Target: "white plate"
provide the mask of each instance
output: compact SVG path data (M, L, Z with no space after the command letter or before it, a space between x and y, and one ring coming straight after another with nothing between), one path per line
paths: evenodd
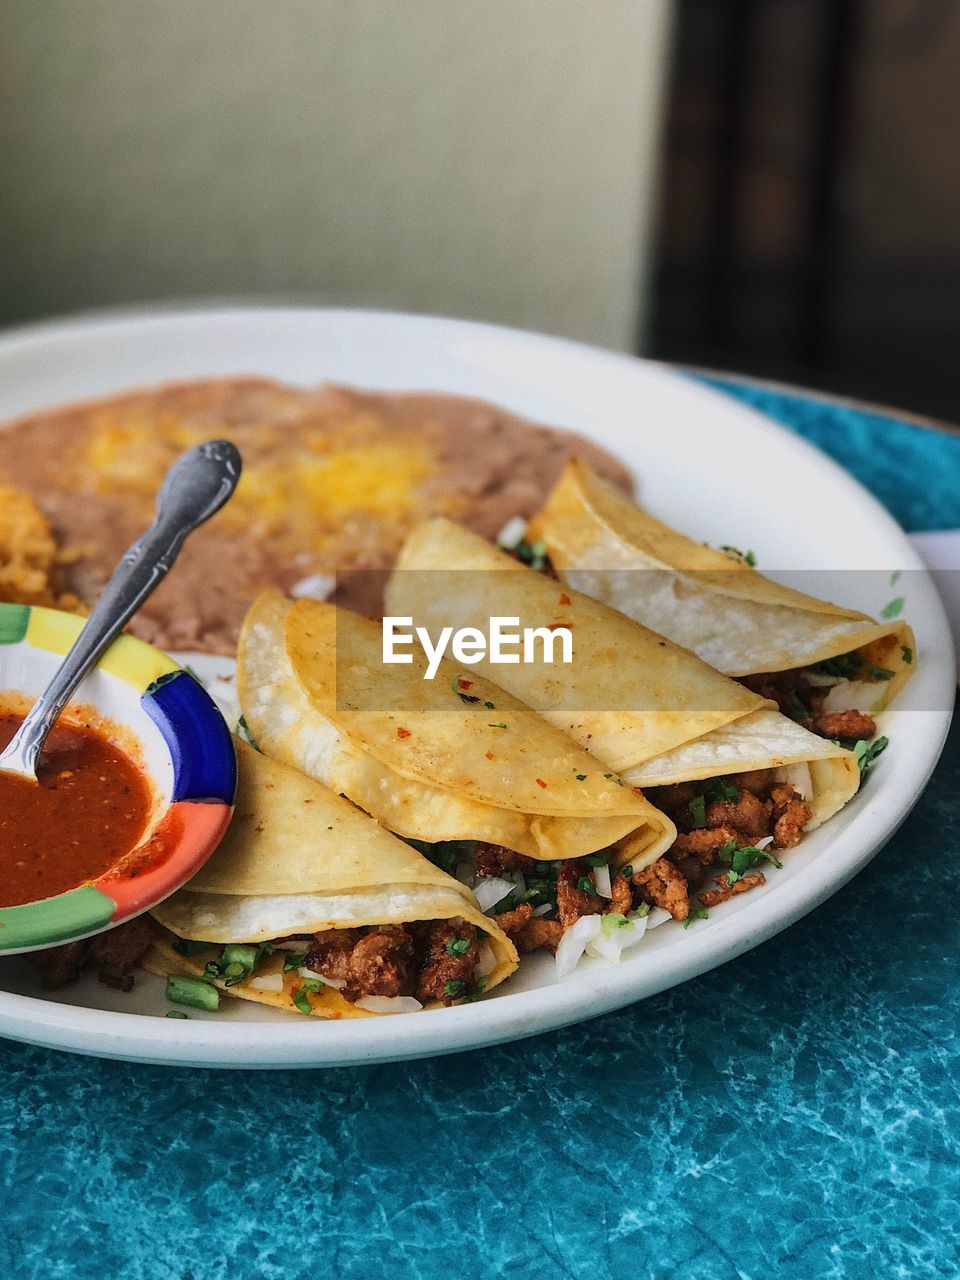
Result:
M727 903L687 931L672 923L657 930L617 968L590 961L558 985L549 957L531 958L505 989L472 1006L338 1024L300 1019L239 1001L225 1001L222 1014L169 1021L160 980L141 977L133 995L114 994L90 978L47 998L36 994L35 973L21 960L0 961L0 1034L38 1044L116 1058L225 1067L326 1066L442 1054L538 1033L615 1009L679 983L742 954L816 907L866 864L902 821L927 781L941 750L953 705L954 671L948 628L932 583L899 527L853 479L820 453L748 408L658 366L557 339L462 322L376 313L303 309L233 309L95 318L33 327L0 338L0 417L168 379L258 373L309 385L328 378L371 388L445 390L487 398L544 422L575 428L616 452L636 469L646 504L693 535L756 549L765 568L877 570L850 576L848 604L876 613L892 593L907 595L907 613L917 632L920 662L903 704L883 717L882 728L893 740L864 790L839 817L803 842L764 888ZM908 571L894 593L887 585L894 569Z

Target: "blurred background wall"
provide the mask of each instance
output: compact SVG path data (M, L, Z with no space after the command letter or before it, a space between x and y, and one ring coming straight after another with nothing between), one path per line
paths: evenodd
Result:
M0 325L82 308L200 297L264 297L447 313L542 329L684 363L780 379L960 419L960 128L960 2L956 0L41 0L0 0Z
M655 299L646 350L661 357L793 381L960 420L960 4L955 0L678 0L660 205Z
M667 40L668 0L139 0L0 0L0 324L94 306L201 295L260 295L448 313L537 328L630 349L643 313Z

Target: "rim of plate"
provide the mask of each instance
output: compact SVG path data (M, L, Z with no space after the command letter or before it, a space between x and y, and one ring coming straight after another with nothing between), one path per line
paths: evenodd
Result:
M385 378L364 384L403 390L425 387L408 379L404 359L441 351L456 375L426 388L492 400L521 414L573 428L608 446L635 470L640 460L625 441L610 444L573 393L574 414L534 407L566 398L549 380L577 367L577 383L598 378L590 390L642 415L648 396L658 403L685 402L686 415L738 434L740 445L762 444L842 498L845 519L882 544L872 566L913 570L924 622L923 661L911 683L922 690L923 712L895 708L888 716L921 716L923 732L894 775L879 768L871 781L870 798L829 843L784 883L774 883L738 910L714 915L704 929L687 931L680 941L614 967L591 966L564 982L499 993L474 1004L423 1013L337 1023L314 1021L271 1022L263 1035L252 1034L256 1021L171 1021L155 1015L90 1008L0 990L0 1035L99 1056L183 1065L242 1067L338 1066L453 1053L544 1032L620 1008L723 964L771 937L821 904L860 870L905 820L939 759L952 716L955 678L949 627L932 579L892 516L853 477L820 451L763 414L662 365L565 339L470 321L352 309L213 305L101 314L35 324L0 336L0 363L39 354L52 369L66 344L134 338L183 366L182 371L143 375L76 395L52 394L2 417L61 402L78 402L150 382L245 372L252 368L207 368L205 373L176 354L177 345L203 357L202 329L231 330L231 352L263 349L253 374L298 380L290 371L290 353L278 353L279 332L305 326L330 342L334 363L349 363L350 344L363 343L383 356ZM349 380L319 360L309 381ZM295 358L306 368L317 348L307 345Z
M134 878L118 878L114 865L94 880L49 897L14 906L0 906L0 958L79 940L134 918L176 891L199 870L221 841L232 816L237 777L236 754L224 718L208 693L181 665L151 645L129 635L121 635L107 649L94 666L119 679L159 731L172 773L172 787L158 821L174 813L180 829L161 860ZM87 619L57 609L0 602L0 656L19 650L58 656L65 654L84 628Z

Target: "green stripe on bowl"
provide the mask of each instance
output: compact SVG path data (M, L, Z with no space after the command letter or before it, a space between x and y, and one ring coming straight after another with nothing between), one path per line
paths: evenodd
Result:
M102 928L110 923L117 906L112 899L92 886L86 885L49 899L17 906L0 907L0 952L55 944L67 938L76 938Z
M0 645L4 645L20 643L26 635L31 611L29 606L13 604L2 604L0 608Z

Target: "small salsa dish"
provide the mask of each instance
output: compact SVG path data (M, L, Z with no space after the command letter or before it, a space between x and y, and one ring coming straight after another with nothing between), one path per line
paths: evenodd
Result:
M0 954L30 951L81 939L131 919L166 898L192 877L217 847L231 819L236 788L236 756L229 729L211 697L186 669L148 644L125 634L110 646L55 726L40 758L39 786L9 774L0 774ZM0 603L0 744L7 743L83 628L83 617L44 607Z

